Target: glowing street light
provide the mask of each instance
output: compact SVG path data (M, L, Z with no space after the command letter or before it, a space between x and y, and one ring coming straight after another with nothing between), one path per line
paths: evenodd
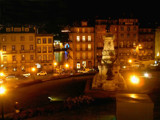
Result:
M57 62L54 62L54 66L57 66Z
M31 70L32 70L33 73L36 69L34 67L33 66Z
M35 81L34 71L35 73L36 69L35 67L32 67L31 70L33 73L33 78Z
M5 94L6 90L2 85L0 88L0 95Z
M131 83L135 84L139 84L139 78L135 76L132 76L130 80L131 80Z
M6 91L5 87L1 86L0 89L1 101L2 102L1 106L2 104L1 108L2 112L1 110L2 114L2 120L4 120L4 110L3 106L4 108L3 103L3 93L4 95Z
M65 68L69 68L69 64L66 63L65 66Z
M131 63L132 63L132 59L129 59L128 62Z

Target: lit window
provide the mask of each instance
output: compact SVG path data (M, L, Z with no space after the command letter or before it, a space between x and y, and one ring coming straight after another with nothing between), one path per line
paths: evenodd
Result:
M14 68L13 69L14 72L18 70L17 69L16 67Z
M37 44L41 44L41 39L39 37L37 40Z
M77 30L78 33L80 31L78 27Z
M91 36L88 36L88 41L91 41Z
M45 45L46 41L46 38L43 38L43 42Z
M91 50L91 44L88 44L88 50Z
M77 42L81 41L80 40L80 36L77 36Z
M86 68L86 61L82 61L82 64L83 68Z
M85 36L82 36L82 41L85 42Z
M77 69L80 69L80 63L78 61L77 65Z

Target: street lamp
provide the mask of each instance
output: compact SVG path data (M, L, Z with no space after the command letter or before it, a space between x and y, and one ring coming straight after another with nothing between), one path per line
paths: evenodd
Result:
M0 89L1 101L2 101L1 108L2 116L2 120L4 120L4 112L3 99L3 93L4 95L6 91L5 87L1 86Z
M69 68L69 64L66 63L65 66L66 70L67 69Z
M67 72L69 71L67 71L69 67L69 66L68 62L67 64L66 62L65 67Z
M131 63L132 63L132 59L129 59L128 62Z
M58 62L54 62L53 64L54 66L54 70L52 71L56 72L55 67L56 69L57 63Z
M33 78L35 81L34 71L35 73L36 69L35 67L32 67L31 70L33 73Z

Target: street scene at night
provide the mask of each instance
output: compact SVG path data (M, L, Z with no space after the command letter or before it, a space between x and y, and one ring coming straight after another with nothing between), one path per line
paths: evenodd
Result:
M109 1L105 2L99 1L82 1L62 0L0 0L0 120L160 120L160 16L157 15L158 7L152 3L140 3L135 1L131 4L122 1L118 2Z

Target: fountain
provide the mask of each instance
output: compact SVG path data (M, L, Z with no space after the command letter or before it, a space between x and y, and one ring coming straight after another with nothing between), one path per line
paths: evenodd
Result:
M97 73L94 77L93 81L92 82L92 89L97 89L109 91L114 91L125 90L126 88L126 86L125 81L122 75L120 74L119 69L120 71L120 66L118 65L118 61L116 56L115 55L114 44L113 42L114 38L113 34L108 31L107 32L105 36L103 36L104 41L104 45L102 53L102 57L101 64L98 65L99 73Z

